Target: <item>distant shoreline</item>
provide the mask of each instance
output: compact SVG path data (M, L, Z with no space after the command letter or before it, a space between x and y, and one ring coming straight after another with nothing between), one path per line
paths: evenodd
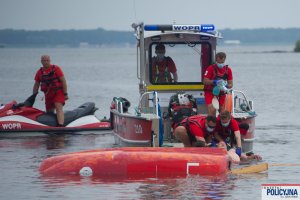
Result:
M74 47L111 47L122 46L129 47L136 44L136 40L133 31L108 31L101 28L91 30L56 30L34 31L20 30L6 29L0 30L0 48L18 47L39 48ZM220 30L223 39L219 40L219 45L223 45L227 40L228 45L280 45L284 44L291 45L295 45L296 41L300 39L300 28L289 28L285 29L275 28L263 28L261 29L228 29Z

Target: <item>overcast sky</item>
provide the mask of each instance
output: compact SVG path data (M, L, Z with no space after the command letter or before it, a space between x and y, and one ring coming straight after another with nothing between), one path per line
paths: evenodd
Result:
M232 28L230 29L245 28L300 28L300 0L201 0L0 0L0 29L11 28L15 29L36 30L58 29L62 30L77 29L95 29L100 27L109 30L131 30L131 23L137 21L142 21L146 24L170 24L174 23L181 24L214 24L217 29Z

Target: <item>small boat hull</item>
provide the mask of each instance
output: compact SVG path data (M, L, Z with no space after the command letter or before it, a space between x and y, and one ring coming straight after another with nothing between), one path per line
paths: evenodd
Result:
M33 132L66 133L74 132L91 131L96 131L109 130L111 129L110 124L110 122L102 122L98 120L95 120L95 116L90 115L92 116L86 116L80 119L80 120L84 121L88 121L90 123L85 124L71 125L73 124L68 125L65 127L58 127L48 126L22 116L10 116L6 118L4 117L0 119L0 134L3 135L8 135L11 133L20 133L20 134L28 132Z
M152 120L137 116L125 114L120 113L115 110L111 110L112 128L115 140L115 144L121 147L151 147L152 145L153 140L152 131L152 125L153 121Z
M249 127L249 128L245 133L245 131L241 129L242 146L243 152L248 153L253 152L253 145L255 138L255 117L235 117L236 120L241 124L243 123L248 125Z
M134 148L127 147L129 148L117 148L103 149L79 152L61 155L49 158L43 161L39 169L41 174L44 176L89 176L97 178L123 178L127 179L152 178L179 177L185 177L191 174L196 175L209 176L222 175L228 173L228 159L226 150L215 148L154 148L148 147L142 148L138 147Z
M103 120L98 119L94 113L96 109L94 102L87 102L83 104L74 110L65 112L65 127L58 127L56 115L51 113L47 113L35 108L22 105L22 103L19 107L16 101L13 101L0 107L0 136L6 136L12 133L20 133L21 136L23 133L34 132L57 133L70 133L86 131L98 131L107 130L111 129L110 120L103 119Z

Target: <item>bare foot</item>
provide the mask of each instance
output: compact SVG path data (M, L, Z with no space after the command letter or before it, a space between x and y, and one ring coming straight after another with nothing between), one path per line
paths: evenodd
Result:
M257 154L253 154L253 155L248 156L248 159L254 159L259 161L263 159L262 158L261 156Z
M232 163L237 164L241 163L240 162L240 157L235 153L235 149L231 149L228 151L228 155L230 159L232 162Z
M246 154L242 154L241 156L241 160L246 161L255 160L259 161L263 159L262 158L261 156L257 154L253 154L248 156Z

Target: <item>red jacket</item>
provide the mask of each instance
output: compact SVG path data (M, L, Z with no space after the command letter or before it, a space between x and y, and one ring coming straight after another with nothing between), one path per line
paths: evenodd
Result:
M42 67L37 71L35 77L35 81L40 82L41 84L41 91L46 92L53 90L53 91L62 90L62 84L59 78L65 75L63 73L59 66L53 65L52 65L47 69L46 69Z
M226 65L222 69L218 68L217 64L213 64L208 67L204 75L204 78L211 80L221 79L225 81L233 80L232 71L230 67ZM204 88L205 91L212 91L214 87L213 85L205 85Z

